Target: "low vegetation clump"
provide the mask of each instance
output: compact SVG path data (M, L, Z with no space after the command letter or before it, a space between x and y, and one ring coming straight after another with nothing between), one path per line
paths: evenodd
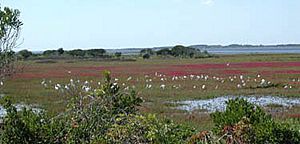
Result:
M227 107L225 112L218 112L211 114L211 116L215 125L215 129L214 130L218 135L222 135L222 138L228 143L300 143L300 131L296 129L291 128L291 126L287 124L279 123L274 121L271 116L265 113L261 108L246 101L242 99L236 99L234 100L229 100L227 103Z
M108 130L107 137L108 143L185 143L189 137L193 134L194 130L191 128L181 125L176 124L169 120L162 120L158 119L155 115L149 115L145 116L139 115L124 115L118 119L116 124L115 124Z
M166 48L156 51L156 54L160 56L170 56L184 58L207 58L212 57L214 56L210 54L206 51L201 52L200 50L195 48L187 47L181 45L177 45L170 49L168 48ZM149 55L149 52L148 53Z
M158 118L154 115L144 115L140 114L138 108L142 102L142 99L138 97L135 91L125 91L118 86L118 84L113 82L109 71L104 72L105 81L94 90L85 82L81 85L73 80L65 86L58 84L54 86L58 91L63 92L68 103L66 111L55 117L51 117L44 111L39 112L29 109L23 109L19 111L15 108L7 98L3 99L4 105L7 111L7 115L2 119L4 121L1 132L1 142L4 143L300 143L300 131L289 125L276 122L259 107L248 102L242 99L237 99L228 101L226 111L210 114L216 127L211 131L203 131L198 133L193 128L172 122L171 120Z

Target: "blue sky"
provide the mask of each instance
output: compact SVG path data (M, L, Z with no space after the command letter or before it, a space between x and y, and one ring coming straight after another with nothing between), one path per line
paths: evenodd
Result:
M199 44L221 44L225 45L234 43L241 44L265 44L300 43L300 1L296 0L0 0L2 6L8 6L21 10L21 18L24 23L21 38L25 40L19 49L26 48L32 50L36 50L55 49L61 47L65 49L82 48L115 48L164 46L180 44L186 45Z

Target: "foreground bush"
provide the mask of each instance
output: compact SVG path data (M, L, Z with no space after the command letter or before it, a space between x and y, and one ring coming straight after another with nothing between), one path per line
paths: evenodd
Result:
M144 116L138 115L124 115L119 117L116 124L111 127L106 135L109 143L173 143L185 143L190 136L192 135L194 130L185 126L176 124L169 120L160 120L153 115Z
M245 100L241 99L237 99L233 100L229 100L227 103L226 112L218 112L211 114L211 116L215 125L215 132L219 135L221 135L224 140L228 143L288 143L292 144L296 143L300 143L300 131L293 129L288 125L279 123L274 121L271 116L267 114L259 107L250 103Z

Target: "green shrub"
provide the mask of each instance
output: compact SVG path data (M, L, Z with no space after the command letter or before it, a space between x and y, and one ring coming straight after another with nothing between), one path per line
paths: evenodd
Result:
M244 118L246 118L250 120L251 124L257 123L261 123L265 121L267 121L271 119L271 116L266 114L261 108L257 106L250 103L243 99L236 99L234 100L228 100L230 101L226 102L227 106L225 111L223 112L216 112L211 114L211 116L215 125L217 131L220 130L226 126L232 126L237 123Z
M182 125L178 125L169 120L161 120L153 115L144 116L140 115L123 115L117 119L117 123L111 127L106 135L108 143L166 143L183 143L187 142L187 139L192 135L194 130L190 128L186 127Z
M10 100L6 98L3 101L4 108L6 109L7 113L6 117L2 120L4 120L4 125L2 129L1 136L1 143L45 143L50 142L49 135L50 134L51 134L49 130L50 126L49 120L50 120L43 112L37 113L30 109L23 108L21 111L17 111L17 109L12 105Z
M221 135L225 135L226 141L231 140L239 141L245 143L300 143L300 132L291 128L289 125L275 122L270 115L266 114L261 108L246 101L242 99L237 99L233 100L228 100L226 110L223 112L218 112L211 114L212 119L215 124L215 132Z
M65 117L63 120L69 125L66 128L65 140L69 143L90 143L94 141L98 141L104 138L105 134L110 127L115 123L120 114L136 114L137 110L136 106L138 106L143 101L138 97L137 97L135 92L126 93L120 90L119 86L111 82L110 72L104 71L105 83L96 89L92 92L85 95L78 95L70 99L68 107L69 108Z
M151 55L147 53L142 55L143 59L149 59Z

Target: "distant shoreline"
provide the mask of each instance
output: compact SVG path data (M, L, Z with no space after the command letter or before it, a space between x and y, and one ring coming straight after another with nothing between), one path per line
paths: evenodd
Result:
M192 45L188 46L190 47L202 50L216 50L214 49L223 50L244 50L259 49L264 50L262 49L274 50L278 50L299 49L300 52L300 44L286 44L268 45L243 45L239 44L223 45L211 45L201 44L199 45ZM140 50L145 49L147 48L117 48L119 49L107 48L109 49L103 48L108 52L112 53L119 52L126 54L130 53L131 54L136 54L140 52ZM148 48L154 50L158 50L166 48L171 48L174 46L164 46L160 47L154 47ZM37 54L39 53L42 53L44 51L34 51L32 52ZM89 49L87 48L73 48L76 49ZM56 49L58 48L53 48L53 50ZM96 49L98 48L94 48L92 49Z

